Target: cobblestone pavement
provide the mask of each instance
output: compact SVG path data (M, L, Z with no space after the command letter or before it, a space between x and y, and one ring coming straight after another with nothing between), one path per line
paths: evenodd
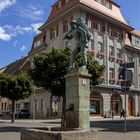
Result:
M124 120L119 118L112 119L108 118L104 119L104 118L97 117L99 118L92 117L94 118L90 118L91 122L91 128L97 131L96 140L140 140L140 118L127 118L127 133L124 133ZM0 119L0 140L20 140L20 134L22 130L28 128L32 128L37 127L35 128L42 127L56 127L60 126L60 119L48 120L35 120L33 124L33 120L16 120L15 123L11 123L10 120L4 120Z

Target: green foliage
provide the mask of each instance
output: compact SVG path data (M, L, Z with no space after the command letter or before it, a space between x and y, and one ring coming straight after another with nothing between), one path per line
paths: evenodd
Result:
M70 53L71 53L70 49L66 48L67 49L54 49L49 53L43 53L34 57L34 68L32 68L30 72L31 76L35 82L35 85L39 87L43 87L48 90L51 90L52 94L55 95L59 96L63 96L65 92L65 80L64 76L67 72L69 64L70 57Z
M95 60L93 60L93 56L94 56L93 52L88 52L87 57L88 57L88 61L87 68L89 71L89 72L92 76L90 82L90 86L93 87L93 86L101 84L103 82L100 77L103 75L104 70L104 66L100 65L99 66L99 62Z
M22 99L24 99L30 96L32 92L32 89L33 85L29 76L26 75L28 74L22 74L18 76L11 76L4 74L0 74L0 79L1 91L1 95L2 97L6 97L11 100L17 100L15 101Z
M34 67L30 70L30 74L34 81L35 81L35 85L39 87L43 87L46 89L51 91L53 95L62 96L66 95L65 94L65 80L64 75L68 74L67 73L70 61L71 50L67 48L65 49L53 49L52 52L48 53L42 53L34 57ZM97 85L97 84L101 83L100 77L102 76L104 69L104 67L100 65L99 64L97 61L93 60L94 53L92 52L88 52L87 56L88 60L88 64L87 67L89 71L90 74L92 74L91 82L91 86ZM79 54L77 57L77 68L78 68L81 62L81 58Z

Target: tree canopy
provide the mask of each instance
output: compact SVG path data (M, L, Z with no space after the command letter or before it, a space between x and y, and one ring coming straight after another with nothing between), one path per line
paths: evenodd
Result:
M21 99L24 99L30 96L32 92L33 86L31 78L26 74L22 74L17 76L12 76L4 74L0 74L0 92L1 92L0 96L5 97L11 100L12 102L12 114L11 121L14 122L15 114L15 101L17 101Z
M1 92L1 96L4 97L8 98L8 99L17 101L21 99L24 99L30 96L32 92L32 89L33 85L30 78L28 78L30 77L26 75L28 74L22 74L18 76L12 76L4 74L0 74L0 78Z
M64 75L66 75L69 68L69 66L71 51L71 50L67 48L65 49L54 49L49 53L42 53L35 56L33 62L34 62L34 66L33 67L30 71L30 74L34 81L35 81L35 85L38 87L43 87L46 89L51 91L53 95L61 96L65 95L65 80ZM104 67L100 65L99 64L97 61L93 60L94 53L93 52L89 52L87 55L88 59L87 69L88 69L90 74L92 74L91 82L91 86L98 85L101 81L100 77L102 76L104 69ZM77 69L80 64L81 60L80 56L81 55L77 56Z

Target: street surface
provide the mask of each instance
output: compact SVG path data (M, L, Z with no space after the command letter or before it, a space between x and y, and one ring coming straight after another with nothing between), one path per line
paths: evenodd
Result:
M90 118L91 122L91 128L98 132L97 133L96 140L140 140L140 118L127 118L127 133L124 133L124 120L119 118L112 119L108 118L104 119L105 118L98 118L92 117L94 118ZM0 140L20 140L20 134L22 130L27 128L52 127L56 127L60 126L60 119L46 120L35 120L33 124L33 120L26 119L22 120L16 120L13 124L9 121L11 120L6 120L0 119Z

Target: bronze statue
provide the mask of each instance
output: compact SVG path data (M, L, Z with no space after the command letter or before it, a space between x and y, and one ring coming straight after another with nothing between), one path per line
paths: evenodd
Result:
M71 22L70 23L71 30L65 35L64 39L72 40L70 39L74 38L75 38L75 39L77 42L76 47L73 49L71 57L70 65L70 69L75 68L75 60L78 53L80 52L82 59L82 67L85 68L86 68L87 64L87 54L86 56L87 49L89 46L89 42L92 36L92 34L91 34L86 26L86 25L79 17L76 21L74 20Z

